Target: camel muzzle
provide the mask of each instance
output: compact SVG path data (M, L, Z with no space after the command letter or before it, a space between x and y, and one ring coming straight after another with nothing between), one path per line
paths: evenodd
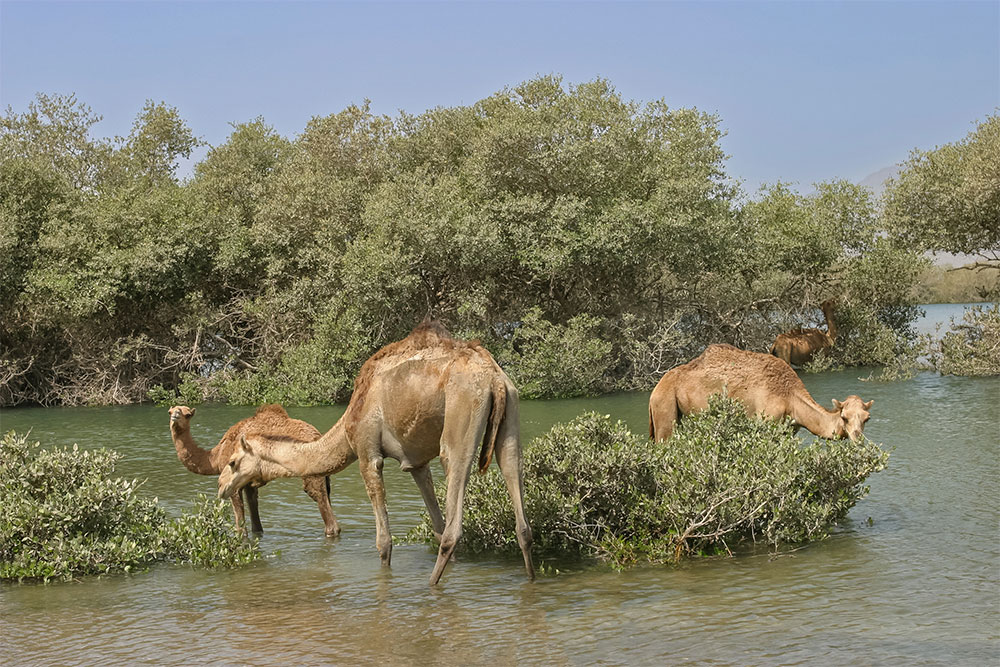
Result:
M234 491L234 486L231 482L224 484L222 480L219 480L218 497L220 499L225 499L229 498L233 495Z

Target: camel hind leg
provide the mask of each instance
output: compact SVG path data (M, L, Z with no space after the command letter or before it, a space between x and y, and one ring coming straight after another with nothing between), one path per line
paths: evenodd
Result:
M651 439L658 441L668 440L671 436L675 425L679 418L675 383L668 372L661 380L654 389L650 397L649 408L649 431Z
M457 393L447 397L444 422L441 438L441 451L447 452L448 461L447 492L444 530L441 537L438 556L430 580L431 585L437 584L454 552L462 535L462 518L464 499L472 465L478 454L487 426L490 405L493 398L480 401L478 405Z
M329 497L329 477L315 476L303 477L303 490L310 498L316 502L325 526L325 536L334 537L340 534L341 530L335 515L332 509Z
M524 507L523 463L519 431L519 409L517 391L508 385L506 411L498 432L495 448L496 459L503 475L515 514L517 537L524 561L527 576L532 580L536 577L531 554L531 549L533 538Z

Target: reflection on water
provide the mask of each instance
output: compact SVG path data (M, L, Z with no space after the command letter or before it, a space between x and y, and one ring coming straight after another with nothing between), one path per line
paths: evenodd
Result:
M0 651L4 664L342 664L383 661L399 664L673 664L997 664L1000 659L1000 473L998 461L1000 380L942 377L928 373L900 383L860 383L858 369L803 377L813 395L825 404L854 392L876 401L866 434L894 449L888 469L870 479L871 493L829 539L779 556L760 551L739 558L688 562L676 567L643 567L622 573L576 563L547 563L561 572L527 583L518 557L462 559L450 566L438 590L426 585L436 554L424 545L396 545L391 570L381 569L374 545L374 521L355 465L333 479L333 504L345 531L340 539L325 539L315 507L295 480L278 480L260 491L264 551L279 554L246 569L226 572L160 566L148 573L57 585L0 585ZM28 430L42 443L113 447L126 455L119 472L148 480L144 488L173 513L188 505L198 492L213 493L215 478L190 475L177 461L168 435L166 410L144 406L124 408L8 410L2 414L2 429ZM646 394L627 394L591 399L524 403L522 415L527 438L591 408L623 419L641 433L646 427ZM386 478L392 531L399 536L419 521L422 503L409 475L387 465ZM248 408L203 406L192 425L194 437L210 447ZM323 430L333 424L343 407L290 410Z

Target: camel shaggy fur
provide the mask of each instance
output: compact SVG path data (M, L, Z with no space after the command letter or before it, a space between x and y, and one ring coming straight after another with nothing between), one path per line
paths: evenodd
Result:
M749 413L780 419L789 415L797 428L804 427L812 433L823 438L849 438L856 441L861 435L873 401L864 402L856 395L848 396L843 402L833 399L834 411L826 410L813 399L795 372L787 363L770 355L742 350L729 345L717 344L708 346L700 356L667 372L652 391L649 406L650 436L656 441L669 439L676 422L684 415L706 409L710 395L724 393L742 403Z
M218 444L210 450L205 450L194 441L190 429L190 422L196 409L185 406L176 406L169 409L171 436L179 459L190 472L203 475L216 475L220 473L238 447L239 436L245 432L278 434L305 439L312 439L319 436L319 431L306 422L290 418L281 405L273 404L259 407L254 416L242 420L228 429ZM269 481L263 476L249 478L231 496L236 523L244 530L244 495L249 509L252 531L258 533L263 532L258 509L258 487ZM322 476L303 477L303 487L306 494L316 502L324 522L326 536L336 536L341 530L329 502L329 479Z
M399 461L402 469L410 472L421 494L441 546L429 583L437 584L461 537L463 503L471 468L478 458L478 470L485 471L494 455L502 472L515 513L517 536L529 578L535 577L531 556L532 535L523 507L523 479L517 390L490 355L479 343L453 340L439 323L425 321L403 340L384 346L362 365L346 414L322 437L309 443L290 438L266 438L247 434L219 478L219 497L231 496L248 479L269 477L262 467L270 461L291 475L335 474L357 459L375 517L377 546L383 565L390 565L392 545L382 473L385 457ZM447 479L446 516L441 515L428 464L440 455Z
M835 306L835 300L827 300L820 305L825 317L827 326L826 332L816 328L808 328L804 329L800 326L777 336L770 350L771 354L791 365L801 366L809 362L818 351L830 348L834 345L837 335L837 329L833 317Z

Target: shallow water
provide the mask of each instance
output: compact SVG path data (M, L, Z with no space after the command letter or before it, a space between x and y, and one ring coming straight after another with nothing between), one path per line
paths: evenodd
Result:
M374 546L374 520L355 464L333 479L333 505L344 531L340 539L325 539L319 514L296 480L277 480L260 491L264 552L278 554L259 564L230 572L162 566L145 573L49 585L0 585L0 661L4 664L342 664L390 661L394 664L831 664L1000 664L1000 379L954 378L927 373L897 384L860 382L864 369L803 376L809 390L822 403L854 393L876 401L866 435L894 449L887 469L869 479L871 490L830 538L789 553L687 562L677 567L644 567L621 573L574 563L546 563L560 571L527 583L519 558L463 558L450 566L437 590L426 585L437 553L423 545L395 545L391 570L381 568ZM188 508L197 492L214 493L216 479L189 474L177 460L169 438L166 409L138 406L122 408L20 409L3 411L2 429L28 430L45 445L110 446L125 455L118 472L146 480L144 491L157 496L170 513ZM588 409L626 420L636 431L645 432L647 393L574 400L522 402L522 431L526 440ZM393 533L400 536L419 521L422 503L409 475L387 462L386 482ZM246 407L202 406L193 421L194 438L211 447L231 424L250 413ZM343 407L290 409L323 431L335 422Z

